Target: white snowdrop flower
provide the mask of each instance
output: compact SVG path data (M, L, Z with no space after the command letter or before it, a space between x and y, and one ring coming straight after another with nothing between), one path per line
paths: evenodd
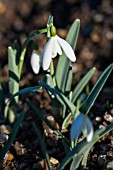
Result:
M42 61L42 58L40 54L38 54L37 50L33 50L31 57L31 62L30 60L31 66L35 74L38 74L39 73Z
M48 69L50 65L51 59L56 57L58 55L56 54L62 55L62 50L63 50L67 57L73 62L77 61L76 60L76 58L73 50L71 46L64 40L57 35L56 34L56 28L53 26L52 25L51 34L52 35L45 46L43 54L43 60L42 64L43 70L47 70Z
M93 126L91 121L88 116L81 113L75 118L75 119L72 124L71 129L70 136L71 134L71 140L76 140L79 136L84 128L86 128L87 134L86 138L88 143L89 142L92 140L93 134Z

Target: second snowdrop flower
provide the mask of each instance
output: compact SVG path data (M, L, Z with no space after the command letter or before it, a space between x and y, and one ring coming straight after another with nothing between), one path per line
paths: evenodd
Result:
M39 54L37 50L33 50L31 57L31 61L30 61L32 69L35 74L38 74L39 73L42 61L42 57L40 52Z
M86 128L87 134L86 138L88 143L89 142L92 140L93 134L93 126L91 121L88 116L81 113L75 118L75 119L72 124L71 129L71 140L75 140L78 139L79 136L84 128Z
M76 58L74 52L72 48L66 41L59 37L56 33L56 29L53 25L51 28L51 36L46 45L45 46L43 54L43 60L42 64L43 70L48 70L48 69L50 65L51 59L56 57L58 55L56 54L62 55L62 50L63 50L67 57L73 62L77 61L76 60Z

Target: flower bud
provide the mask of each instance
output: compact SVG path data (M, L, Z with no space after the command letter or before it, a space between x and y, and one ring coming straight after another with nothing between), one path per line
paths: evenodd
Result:
M56 30L55 26L51 26L51 35L54 36L56 35Z

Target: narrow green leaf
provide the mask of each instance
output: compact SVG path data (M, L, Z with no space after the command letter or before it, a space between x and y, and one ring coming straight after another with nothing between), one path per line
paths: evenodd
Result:
M35 130L40 144L42 152L47 162L48 169L51 170L51 166L48 153L46 147L45 142L44 144L44 139L42 138L41 131L37 125L33 122L32 123L32 124Z
M50 120L49 122L47 118L46 120L45 114L44 116L43 111L38 108L37 107L37 106L28 99L26 99L26 102L29 106L37 115L40 119L41 120L45 122L52 130L56 130L54 126L51 125Z
M99 129L95 132L94 136L91 142L87 143L85 145L84 144L82 149L81 149L73 160L71 165L71 169L74 169L72 168L77 169L79 166L80 165L76 163L79 161L80 163L82 155L83 157L83 161L85 162L82 162L82 166L84 166L85 168L87 161L87 157L91 149L96 142L107 133L113 130L113 124L109 125L109 126L105 128Z
M16 39L15 41L14 39L13 48L14 49L16 50L16 64L18 67L20 54L21 50L20 52L20 47Z
M5 105L4 96L4 94L3 89L1 83L0 85L0 112L2 113ZM3 116L3 115L2 114L2 116Z
M83 157L82 153L81 155L80 153L78 156L77 154L77 158L75 155L76 161L73 160L71 166L70 165L70 170L76 170L77 168L78 166L79 168L79 165ZM74 159L74 158L73 157L73 159Z
M68 79L66 79L65 88L65 92L68 92L69 93L71 89L72 85L72 81L73 77L72 72L72 66L70 67L69 68L67 75L69 76L65 77Z
M110 64L105 70L102 74L93 88L90 93L88 97L87 97L80 110L82 112L88 114L88 113L90 109L93 105L98 96L102 89L110 74L113 69L113 64Z
M65 167L72 159L74 155L82 149L83 145L85 145L86 142L81 142L83 143L79 144L75 147L69 152L68 153L64 158L61 163L58 167L57 170L61 170L65 169Z
M11 133L7 142L2 150L1 149L0 156L0 164L3 159L5 155L9 149L15 138L19 128L20 124L22 121L25 115L26 111L22 111L21 113L20 111L20 114L16 121L14 125Z
M36 92L36 91L41 89L41 87L39 86L33 86L35 87L31 87L25 88L19 91L10 97L9 100L11 101L14 97L25 94L32 92Z
M89 142L84 141L76 145L65 157L62 161L60 165L58 166L57 170L61 170L61 169L63 170L68 163L73 159L71 166L71 170L73 168L75 170L78 168L79 164L76 162L80 162L81 158L89 148L91 149L94 144L107 133L113 130L113 124L110 125L104 128L97 130L94 135L92 141L88 143ZM76 155L74 158L73 156L76 154Z
M49 128L53 130L53 132L61 138L64 142L67 147L69 147L69 144L66 138L65 139L65 135L64 137L61 132L58 130L56 130L56 129L45 116L43 113L43 111L41 111L41 110L37 108L37 106L28 99L27 98L26 102L31 109L35 112L40 119L41 120L45 122L48 126Z
M64 120L62 124L62 129L66 129L67 128L69 124L69 120L71 119L72 115L70 112Z
M65 104L70 110L72 113L73 114L74 114L76 107L72 104L74 103L70 102L70 100L62 94L62 93L55 89L51 87L44 82L40 82L40 83L45 89L50 91L53 95L55 95L59 102L60 100L61 104Z
M17 52L16 49L12 49L10 46L8 49L8 61L9 75L9 91L11 95L12 95L18 91L19 90L19 86L18 71L18 65L16 63L16 56ZM18 101L18 97L17 96L16 101Z
M72 103L76 103L75 102L77 98L81 93L84 88L88 83L94 74L96 69L94 66L93 68L89 70L85 76L80 80L78 84L74 89L72 95Z
M62 54L64 55L60 56L57 67L56 72L56 80L57 86L60 91L65 92L65 88L67 88L66 85L67 84L66 81L67 81L69 77L68 76L69 71L68 71L71 64L70 60L68 59L64 53ZM72 25L66 38L66 40L72 47L74 51L76 46L79 30L80 26L80 20L78 19L76 19ZM70 84L69 85L70 87Z
M47 74L46 75L45 79L47 80L45 80L46 84L47 84L52 87L54 87L53 81L51 75Z
M90 151L92 147L91 148L89 147L85 153L84 153L81 164L82 167L86 167L87 163L88 156Z

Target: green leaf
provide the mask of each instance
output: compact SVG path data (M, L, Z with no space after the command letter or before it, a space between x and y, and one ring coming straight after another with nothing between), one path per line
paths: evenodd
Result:
M91 149L94 144L107 133L113 130L113 124L112 124L107 127L97 130L94 135L92 141L88 143L89 142L84 141L76 145L65 157L62 161L60 165L58 166L57 170L61 170L61 169L63 170L68 163L73 159L70 169L72 169L76 170L79 166L78 161L80 164L81 158L86 152L86 151Z
M57 170L61 170L65 169L65 167L72 159L74 155L82 149L83 145L87 144L85 143L87 142L81 142L83 143L79 144L75 147L69 152L68 153L64 158L61 163L58 167ZM86 148L85 147L85 149L86 149Z
M40 144L42 152L47 162L48 170L51 170L51 166L48 153L46 147L45 142L44 144L44 139L42 138L41 131L37 125L33 122L32 123L32 124L35 130Z
M46 75L45 80L46 84L47 84L52 87L54 87L53 81L51 75L47 74Z
M16 50L16 64L18 67L19 62L20 52L20 47L17 41L18 40L14 40L13 47L14 50Z
M25 115L26 111L22 111L21 113L20 111L20 114L16 121L14 125L11 133L7 142L2 150L1 149L0 156L0 164L3 159L5 155L9 149L15 138L19 128L20 124L22 121Z
M62 54L64 55L60 56L57 66L56 73L55 78L56 76L56 82L58 89L64 93L67 89L70 91L70 85L71 81L70 83L68 82L67 84L68 79L71 79L72 73L72 68L69 73L69 70L71 63L70 61L64 53ZM78 35L79 30L80 26L80 22L79 19L76 19L72 25L66 38L66 40L72 47L74 51L76 46Z
M10 97L9 100L11 101L14 97L25 94L32 92L36 92L36 91L41 89L41 87L39 86L33 86L35 87L31 87L25 88L19 91Z
M98 96L102 89L110 74L113 69L113 64L110 64L104 71L93 88L89 94L85 101L80 109L80 111L86 114L88 114L88 113L90 109L93 105Z
M40 82L41 85L48 91L48 90L55 96L57 97L55 98L59 99L57 100L61 102L61 104L65 104L70 110L72 113L73 114L74 114L76 107L72 104L74 103L70 102L70 100L62 94L62 93L55 89L51 87L44 82Z
M12 95L18 91L19 90L19 86L18 71L18 65L16 63L16 56L17 52L16 49L12 49L10 46L8 49L8 61L9 75L9 89L10 95ZM18 101L18 97L17 96L16 101Z
M72 95L72 103L76 103L75 102L77 98L81 93L84 88L88 83L94 74L96 69L94 66L93 68L89 70L85 76L80 80L78 84L74 89Z
M5 105L4 96L4 94L3 89L1 83L0 85L0 111L2 114L4 113L2 113ZM3 115L2 115L2 116L3 116Z
M26 102L31 109L36 113L40 120L45 122L48 126L49 128L53 130L53 132L61 138L64 142L67 147L69 147L69 144L66 138L65 139L65 135L64 137L61 132L55 128L45 116L43 113L43 111L37 108L37 106L28 99L27 98Z
M71 119L72 115L70 112L64 120L62 124L62 129L66 129L68 127L70 119Z
M72 81L73 77L72 72L72 66L70 67L69 68L67 75L68 75L66 80L65 87L65 93L69 92L67 93L69 93L71 89L72 85Z
M82 163L82 167L83 165L85 168L87 161L87 157L91 149L96 142L107 133L113 130L113 124L110 125L108 127L100 129L96 131L93 138L91 142L84 144L82 149L81 149L73 160L71 166L70 170L71 168L71 170L76 169L79 167L79 164L76 163L81 161L81 157L83 157Z

